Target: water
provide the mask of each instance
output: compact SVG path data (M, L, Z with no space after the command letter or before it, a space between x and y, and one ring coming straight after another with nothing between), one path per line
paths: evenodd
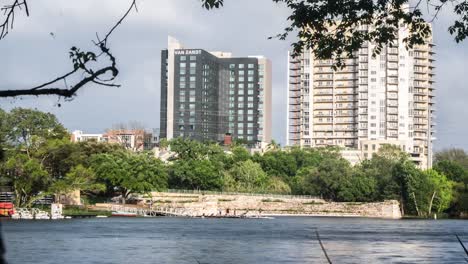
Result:
M383 220L356 218L279 217L273 220L263 219L197 219L175 218L132 218L83 219L52 221L3 221L3 231L9 263L175 263L179 264L194 263L327 263L316 237L315 230L317 228L325 248L333 263L467 263L468 259L453 233L457 233L468 247L468 222L460 220Z

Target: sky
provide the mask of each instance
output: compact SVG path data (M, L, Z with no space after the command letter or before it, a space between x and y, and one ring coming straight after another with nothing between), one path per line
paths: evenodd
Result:
M111 36L109 46L116 57L120 73L115 83L123 85L119 88L90 85L83 88L71 102L55 97L26 97L15 99L0 99L0 107L7 110L16 107L26 107L54 113L68 130L82 130L86 133L100 133L118 123L136 121L149 128L159 128L160 86L160 52L167 47L167 36L171 35L181 41L185 47L232 52L234 56L263 55L272 60L273 72L273 138L284 145L286 136L287 51L296 37L292 35L285 41L267 38L280 33L287 26L288 8L271 0L225 0L224 8L208 11L202 8L199 0L138 0L138 12L132 12ZM68 54L70 48L75 45L83 50L91 50L97 34L104 35L128 8L131 0L85 0L75 1L44 0L29 2L30 16L17 15L13 29L7 37L0 41L0 90L29 88L50 80L71 70L72 66ZM457 44L446 30L453 20L453 14L448 10L439 14L439 19L433 23L435 48L436 84L436 150L452 147L468 149L468 41ZM9 0L0 0L0 4L5 4Z

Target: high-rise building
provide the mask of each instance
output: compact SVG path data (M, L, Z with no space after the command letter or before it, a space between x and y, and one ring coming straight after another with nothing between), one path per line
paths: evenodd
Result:
M306 50L299 56L294 57L289 54L288 69L288 108L287 145L310 147L333 145L343 147L347 150L355 150L359 159L369 158L384 144L396 145L406 151L421 168L431 167L432 155L434 97L433 77L434 73L432 36L427 45L418 45L407 51L403 40L409 33L404 27L399 32L398 43L385 47L379 55L373 57L372 52L375 46L373 43L367 43L350 59L346 59L346 67L336 70L332 69L332 60L315 60L311 50Z
M169 36L168 41L168 49L161 51L161 98L160 137L168 139L180 137L185 137L202 141L223 141L225 135L229 133L235 139L244 140L251 144L271 141L271 62L263 56L254 56L238 58L232 57L231 53L223 52L209 52L202 49L192 49L184 48L180 42Z

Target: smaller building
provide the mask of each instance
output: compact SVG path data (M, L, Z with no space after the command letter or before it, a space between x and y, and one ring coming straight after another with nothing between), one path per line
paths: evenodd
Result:
M158 143L159 136L155 137L151 131L142 129L111 129L106 132L103 136L104 141L110 143L119 144L128 149L134 151L152 150L156 145L157 141Z
M121 145L127 149L134 151L153 150L156 145L159 144L159 129L151 129L153 130L145 129L109 129L106 133L102 134L86 134L79 130L76 130L71 133L71 142L83 142L88 141L99 142L103 142Z
M76 130L71 133L71 141L74 142L80 142L89 141L102 142L104 141L103 134L86 134L79 130Z

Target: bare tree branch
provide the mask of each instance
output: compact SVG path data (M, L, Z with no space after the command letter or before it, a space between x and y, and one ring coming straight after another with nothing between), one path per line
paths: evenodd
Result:
M9 32L9 30L13 28L14 21L15 15L15 9L21 9L22 6L26 7L25 8L26 15L29 16L29 11L28 6L26 0L21 1L19 0L15 0L11 5L7 5L3 6L0 10L1 11L3 12L5 16L5 20L3 22L0 26L0 40L6 37Z
M97 55L93 52L89 51L85 52L73 46L69 53L73 63L73 70L48 82L42 84L29 89L17 90L0 90L0 97L32 96L49 95L55 95L69 98L74 96L79 89L89 83L93 83L104 86L113 87L120 87L120 85L112 83L118 75L119 71L117 67L116 60L107 45L107 41L116 28L120 25L133 9L137 10L136 0L132 0L129 8L111 29L106 34L104 39L100 40L96 32L97 41L92 41L101 53ZM6 29L11 26L14 20L14 8L24 6L27 14L29 14L28 7L25 1L16 0L11 6L6 6L1 10L8 10L7 20L4 24ZM105 55L109 61L109 65L96 70L90 66L90 62L96 62L101 55ZM85 77L70 87L67 86L66 78L78 73L82 73ZM65 88L51 87L51 86L62 80L65 84Z

